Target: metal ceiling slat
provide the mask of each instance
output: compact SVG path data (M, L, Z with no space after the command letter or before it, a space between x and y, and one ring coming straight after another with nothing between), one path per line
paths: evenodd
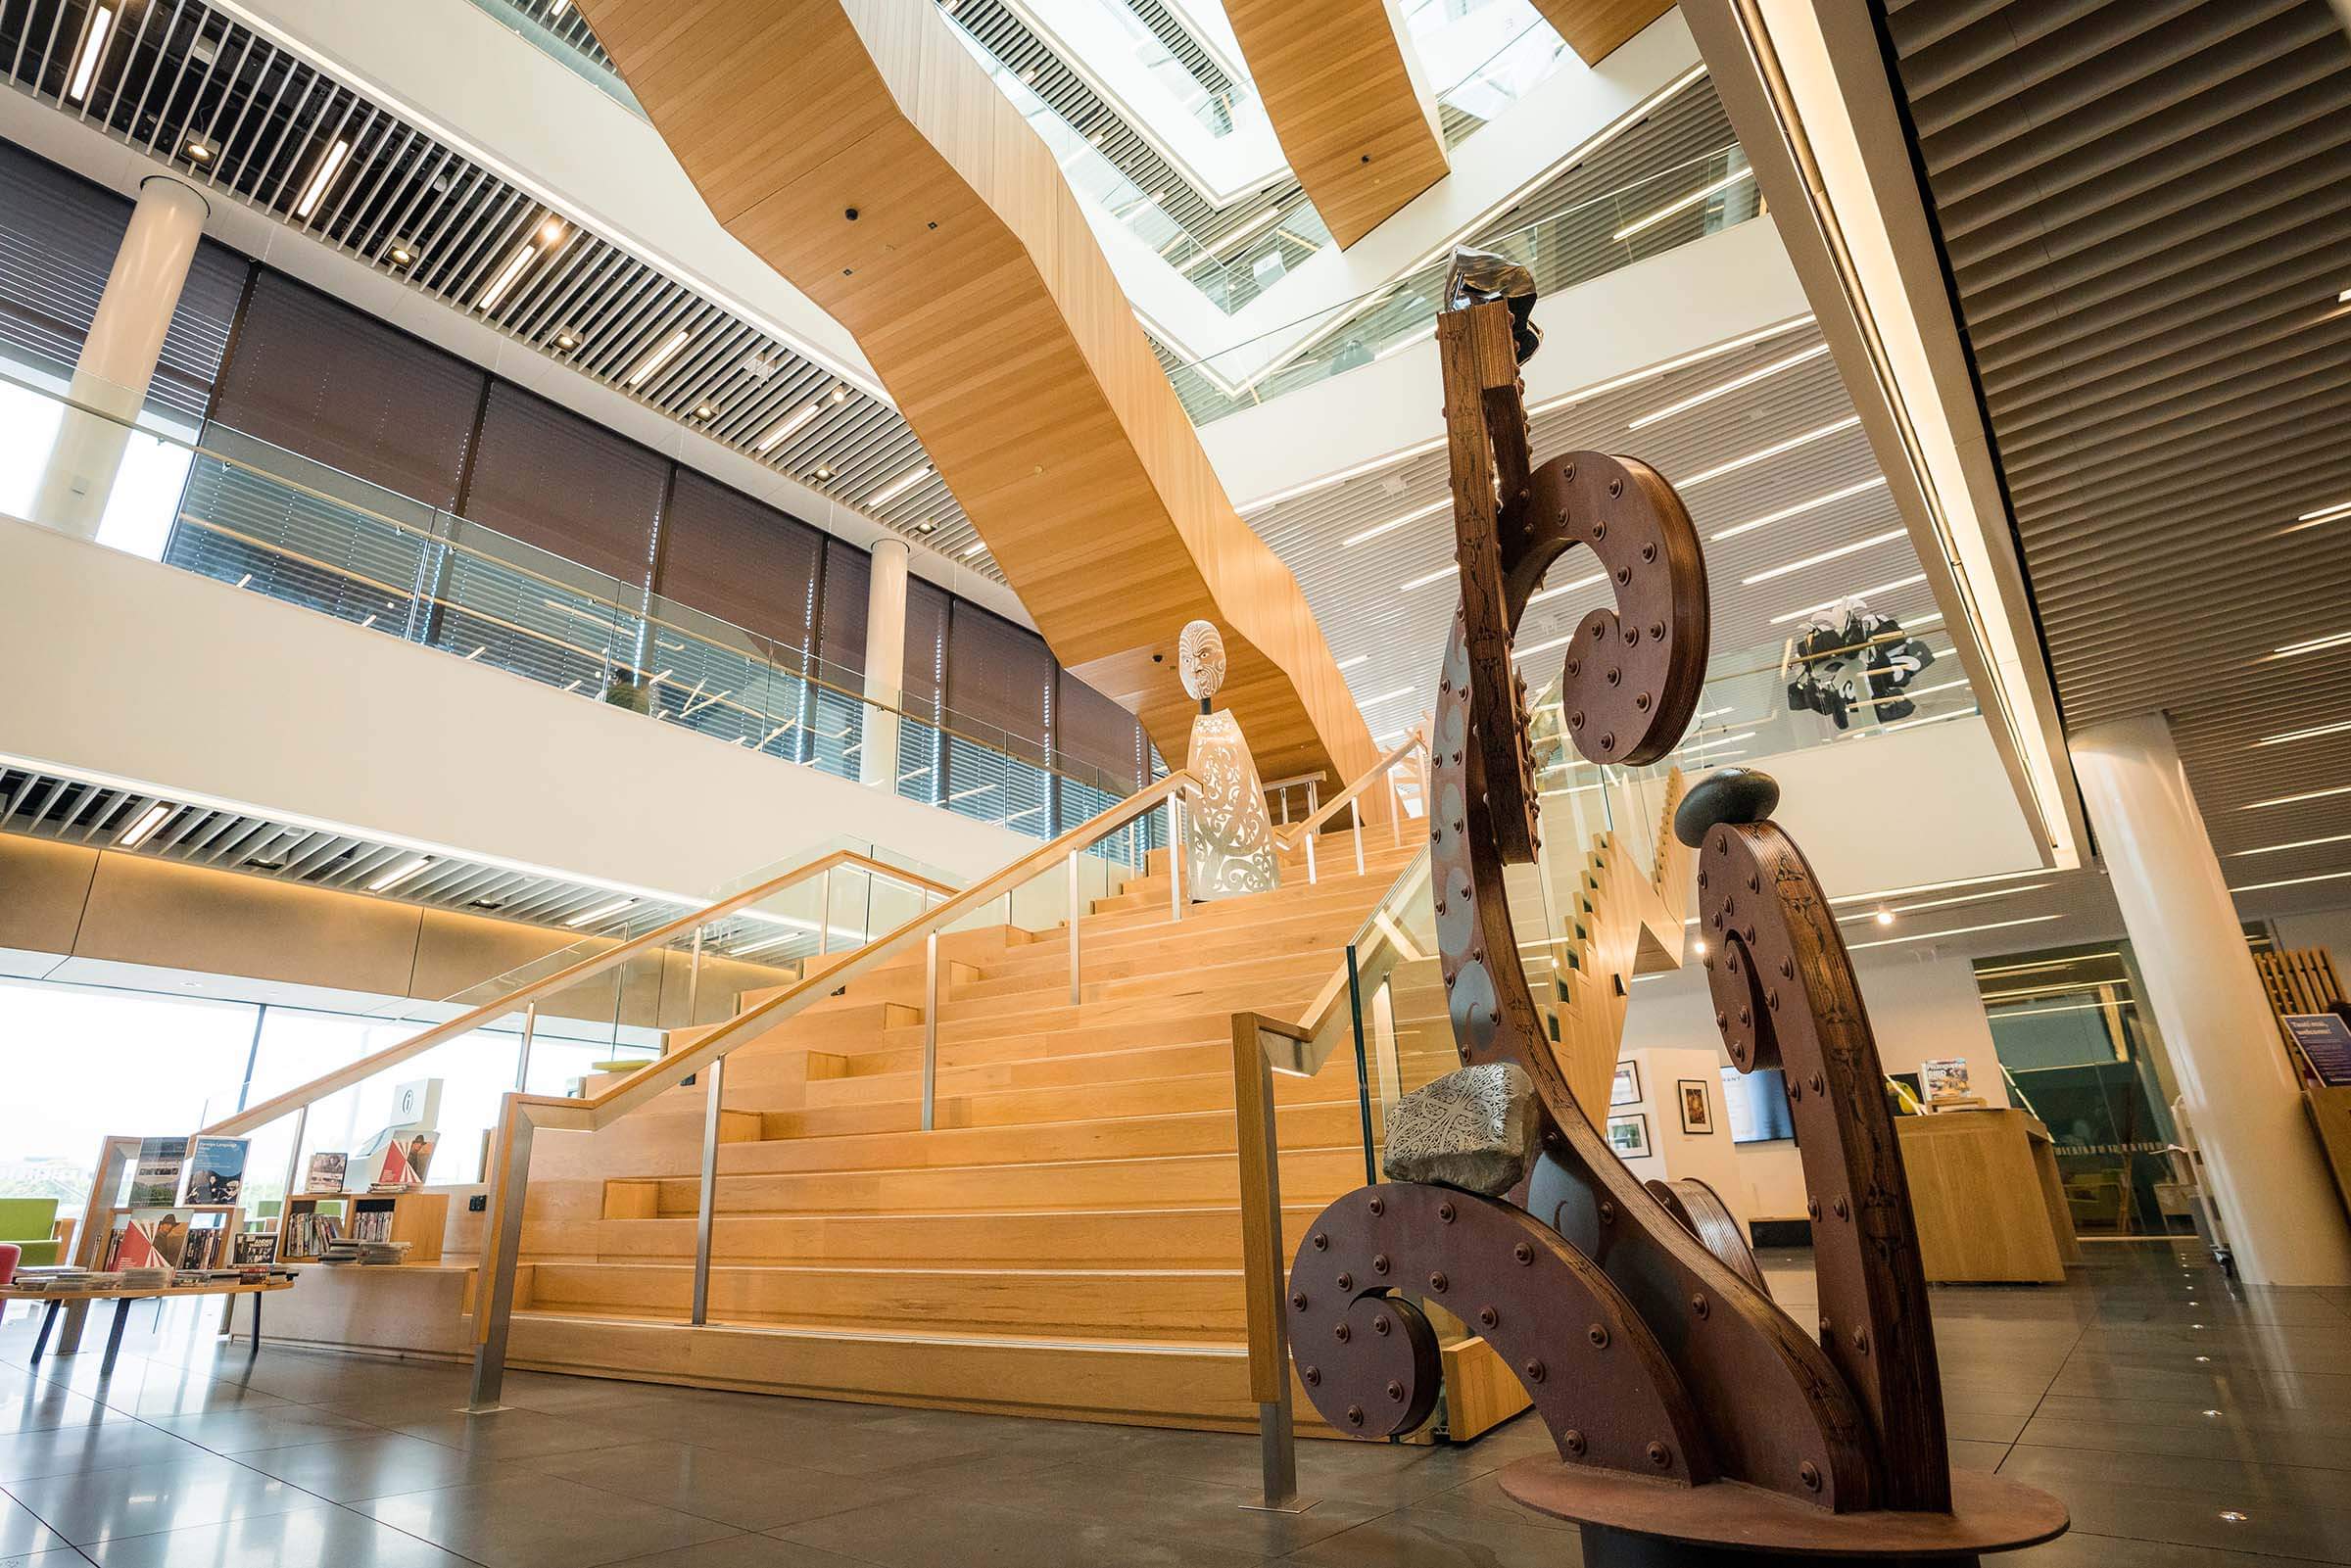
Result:
M104 123L113 124L121 106L124 91L135 73L140 77L140 96L134 105L133 123L134 129L147 93L152 87L155 73L151 71L142 74L136 71L149 26L161 9L161 5L149 5L141 10L136 30L132 33L122 71L117 72L112 91L100 119ZM85 99L81 118L86 119L100 95L95 84ZM108 51L112 51L120 36L119 26L108 39Z
M301 150L297 147L290 158L285 157L295 129L323 78L305 65L288 56L288 86L298 73L303 81L301 97L283 114L278 135L259 166L259 176L251 193L259 205L273 212L278 211L277 197L282 194ZM278 118L278 106L283 104L284 88L283 84L273 96L271 118ZM265 193L263 187L268 183L274 170L275 182Z

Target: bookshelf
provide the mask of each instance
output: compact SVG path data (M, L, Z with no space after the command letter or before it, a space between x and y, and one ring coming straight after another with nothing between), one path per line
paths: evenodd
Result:
M439 1264L450 1195L423 1191L394 1193L341 1192L297 1193L286 1200L279 1219L279 1262L317 1261L317 1253L287 1250L294 1222L316 1214L321 1205L340 1207L338 1234L349 1237L361 1219L385 1229L370 1239L410 1243L405 1264Z
M116 1222L127 1214L168 1212L187 1215L220 1215L217 1225L202 1227L221 1231L223 1256L205 1266L225 1268L233 1265L233 1238L242 1228L242 1205L107 1205L96 1210L98 1242L90 1262L81 1266L100 1267L106 1262L108 1251L113 1247Z

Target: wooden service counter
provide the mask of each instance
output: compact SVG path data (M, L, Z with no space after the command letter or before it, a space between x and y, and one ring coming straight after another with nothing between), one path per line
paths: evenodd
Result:
M2063 1281L2066 1265L2082 1259L2046 1127L2025 1111L2005 1109L1954 1111L1895 1118L1919 1237L1926 1277L1930 1283L2051 1283Z

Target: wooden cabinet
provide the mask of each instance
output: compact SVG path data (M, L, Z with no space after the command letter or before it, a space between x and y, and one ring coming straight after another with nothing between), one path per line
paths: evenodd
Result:
M410 1265L437 1263L441 1260L449 1201L447 1192L414 1191L400 1193L313 1193L293 1195L285 1205L285 1221L281 1221L279 1262L317 1261L316 1252L287 1250L286 1239L290 1233L286 1222L315 1213L321 1206L340 1206L339 1236L355 1235L354 1224L362 1216L369 1216L370 1228L384 1222L372 1216L389 1215L388 1227L368 1239L411 1244L404 1262Z
M2022 1110L1958 1111L1895 1118L1926 1274L1930 1283L2051 1283L2063 1281L2065 1266L2081 1256L2046 1126Z

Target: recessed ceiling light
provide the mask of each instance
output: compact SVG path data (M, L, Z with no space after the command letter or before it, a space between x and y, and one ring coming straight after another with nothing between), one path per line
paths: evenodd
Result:
M1613 232L1610 237L1612 242L1626 240L1672 215L1686 210L1730 187L1752 177L1751 167L1743 167L1730 174L1660 208Z
M1524 658L1551 651L1565 645L1573 640L1573 634L1568 634L1527 646L1513 651L1513 658Z
M1859 425L1859 416L1855 414L1838 421L1782 441L1674 482L1677 490L1683 491Z
M1346 537L1342 542L1342 547L1352 547L1416 520L1452 508L1451 497L1447 497L1431 503Z
M416 875L434 863L433 857L426 855L417 855L393 870L367 883L366 891L381 892Z
M1630 421L1628 428L1636 430L1713 401L1826 354L1829 348L1823 343L1794 354L1705 390L1675 402Z
M2246 810L2260 809L2351 793L2351 784L2348 784L2266 799L2250 803L2238 809Z
M2285 535L2334 522L2351 520L2351 499L2328 504L2299 515L2293 524L2282 530Z
M1417 688L1408 686L1363 699L1359 703L1359 708L1415 694Z
M2272 745L2347 733L2351 733L2351 721L2343 721L2306 729L2283 733L2259 739L2252 743L2255 747Z
M563 239L567 226L560 218L551 215L540 225L539 236L544 244L552 245Z
M1410 592L1457 576L1459 569L1458 562L1408 581L1400 585L1400 592Z
M568 351L577 347L580 341L576 335L568 331L561 331L556 334L554 340L556 346L559 350Z
M819 481L828 480L832 477L833 473L829 465L820 464L811 471L811 477Z
M214 151L209 144L197 138L190 138L184 146L183 152L191 161L199 163L209 163L214 157Z
M845 402L850 393L845 385L837 385L830 395L830 401L837 404Z
M869 496L866 503L870 506L880 506L888 503L932 476L935 470L931 464L924 463L902 475Z
M1530 596L1528 602L1530 606L1569 593L1596 586L1607 581L1606 572L1592 574L1543 590Z
M820 410L820 404L811 404L781 420L766 433L755 446L754 451L762 454L771 451L788 437L813 419Z
M924 518L915 524L913 531L920 535L928 535L934 533L937 526L936 521L932 518Z
M350 153L350 142L338 138L330 146L295 207L295 215L307 219L313 214Z
M1742 578L1742 586L1753 586L1906 538L1906 529L1895 528Z
M2342 833L2275 844L2232 852L2236 857L2258 855L2343 842L2351 842L2351 833Z
M1886 485L1886 477L1880 475L1782 508L1743 523L1719 530L1708 536L1712 542L1721 542L1787 519Z
M476 308L486 312L494 309L538 253L536 243L525 243L516 250L491 283L477 299Z
M1342 671L1367 662L1370 656L1368 653L1362 653L1338 662L1335 667Z
M694 411L694 418L706 420L714 416L714 406L706 402L697 405Z
M116 841L116 847L125 849L134 848L154 832L175 808L165 802L155 802Z
M1771 617L1770 624L1780 625L1832 609L1849 599L1866 599L1925 583L1926 574L1921 572L1867 589L1857 591ZM1929 621L1909 622L1909 630L1915 631L1925 628Z
M77 102L86 98L110 35L115 14L113 7L101 5L95 8L80 52L76 59L68 89L67 97Z
M405 266L413 261L415 253L405 243L396 241L389 246L386 253L388 259L396 265Z
M2271 657L2288 657L2351 644L2351 632L2343 632L2281 646L2276 649Z
M648 355L629 376L627 384L632 388L642 387L651 375L672 358L693 340L689 329L681 328L675 331Z
M2060 915L2044 915L1936 931L1917 933L1900 937L1880 939L1875 941L1849 944L1849 950L1853 950L1925 940L1934 940L2031 924L2044 923L2061 919Z
M2317 882L2336 880L2351 878L2351 871L2335 872L2281 879L2252 884L2232 885L2227 889L2232 893L2298 885Z
M629 908L638 901L632 897L625 897L576 916L565 923L568 927L578 927L605 918Z
M960 553L960 558L968 559L984 551L986 547L984 539L974 539Z
M1874 920L1880 927L1890 927L1895 923L1895 917L1893 911L1886 909L1881 909L1875 912Z

